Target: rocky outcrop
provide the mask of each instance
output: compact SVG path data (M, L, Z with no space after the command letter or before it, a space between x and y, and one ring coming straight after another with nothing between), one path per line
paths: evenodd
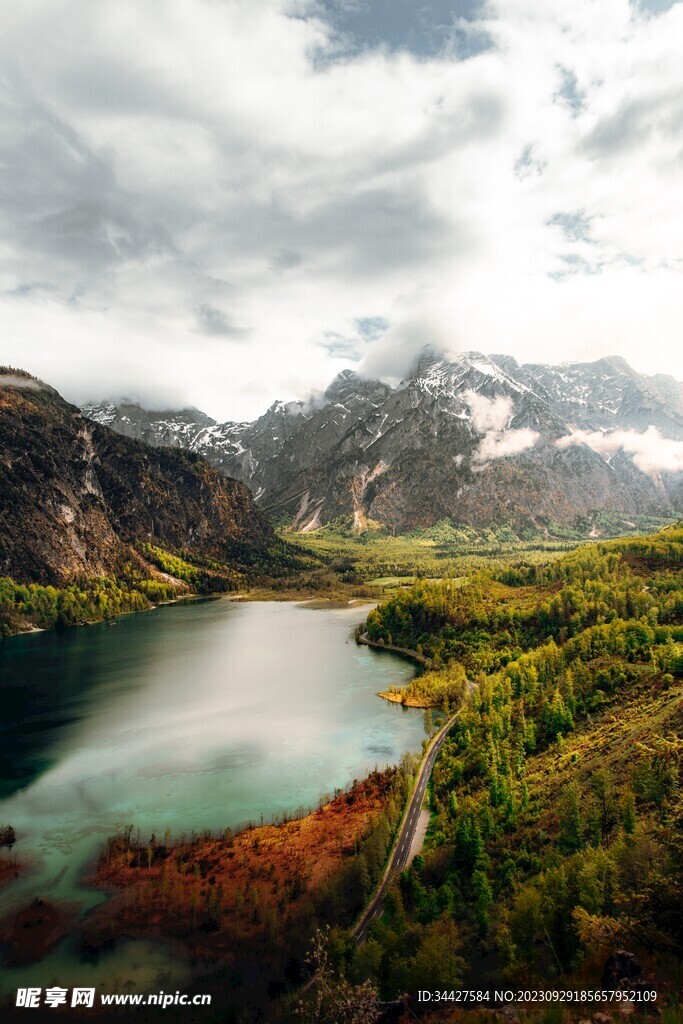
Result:
M55 390L18 371L0 372L0 573L18 581L62 584L83 575L93 576L112 575L131 557L131 544L145 540L172 550L182 549L225 561L246 548L264 548L270 540L270 528L245 485L211 468L201 457L181 450L153 447L121 435L84 417L78 409L65 402Z

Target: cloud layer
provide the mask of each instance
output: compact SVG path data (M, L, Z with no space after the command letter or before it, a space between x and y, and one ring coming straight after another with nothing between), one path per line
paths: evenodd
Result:
M5 5L0 16L0 215L2 358L51 380L75 400L125 393L161 403L193 402L219 418L253 416L275 397L294 397L324 385L343 366L394 368L427 341L446 348L509 352L519 358L552 361L621 353L639 370L683 373L677 335L683 309L683 195L680 186L683 68L680 59L683 3L675 3L659 14L629 1L497 0L453 6L434 0L420 6L419 20L407 3L393 29L335 0L167 0L162 9L130 0L84 5L73 0L37 0L28 5ZM384 324L385 334L365 331L363 324Z
M563 449L573 445L584 444L600 454L611 454L622 451L632 455L635 466L647 475L655 475L661 472L683 472L683 442L663 438L656 426L651 426L642 433L635 431L618 430L604 433L599 431L594 432L577 430L571 434L556 441L556 446Z

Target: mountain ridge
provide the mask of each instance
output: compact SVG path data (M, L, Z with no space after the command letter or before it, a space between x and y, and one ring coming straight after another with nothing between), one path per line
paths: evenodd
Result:
M199 411L185 410L164 416L133 405L85 405L84 414L151 443L187 448L204 456L214 466L249 485L260 507L304 532L340 518L359 532L375 521L392 532L404 532L448 518L479 528L502 523L543 528L551 521L568 524L595 510L617 509L627 514L673 513L683 506L683 433L683 385L664 374L650 377L637 373L619 356L605 357L592 363L520 364L511 356L467 352L451 357L425 345L408 376L395 386L349 369L340 371L321 396L306 402L276 402L255 421L216 423ZM658 435L674 445L669 462L656 469Z
M170 550L186 549L201 557L231 561L234 551L244 548L265 549L271 538L270 528L245 485L218 472L196 454L167 447L152 447L84 417L78 409L65 401L54 389L20 371L0 367L0 574L20 582L62 585L80 577L115 575L127 561L141 562L136 549L142 544L158 545Z

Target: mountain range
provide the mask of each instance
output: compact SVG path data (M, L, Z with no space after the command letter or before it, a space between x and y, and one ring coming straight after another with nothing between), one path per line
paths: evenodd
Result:
M265 551L272 537L266 518L255 505L248 487L210 467L202 457L187 451L151 446L120 435L83 416L79 409L67 403L53 388L21 371L0 367L0 577L7 576L20 583L40 582L61 586L83 576L116 576L131 561L143 572L155 572L141 559L140 545L151 544L226 563L247 550Z
M618 511L625 515L674 513L683 507L683 386L671 376L637 374L620 356L567 364L520 364L511 356L466 352L450 358L425 346L407 378L396 385L344 369L323 393L306 401L276 402L254 422L218 422L196 409L150 411L133 402L105 402L83 406L84 416L125 436L161 448L181 448L200 455L221 472L248 485L262 510L304 532L337 520L359 532L375 522L398 534L447 519L477 528L506 524L518 529L573 524L599 510Z

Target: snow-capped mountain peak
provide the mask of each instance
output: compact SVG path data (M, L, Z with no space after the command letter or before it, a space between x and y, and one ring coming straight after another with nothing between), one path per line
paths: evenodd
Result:
M298 529L312 528L344 516L359 529L371 519L399 531L449 518L479 526L513 522L570 522L596 508L617 509L631 515L683 508L683 473L648 473L650 455L642 448L657 435L666 440L675 468L679 441L683 444L683 400L680 383L666 376L647 377L636 373L619 357L566 365L520 364L510 356L469 351L450 356L427 346L420 353L412 373L396 387L348 369L338 374L324 393L306 402L276 402L253 423L218 423L196 410L151 413L132 403L104 403L83 408L86 415L104 425L156 445L182 446L198 453L223 471L249 484L264 509L289 517ZM617 429L629 436L630 449L609 440Z

